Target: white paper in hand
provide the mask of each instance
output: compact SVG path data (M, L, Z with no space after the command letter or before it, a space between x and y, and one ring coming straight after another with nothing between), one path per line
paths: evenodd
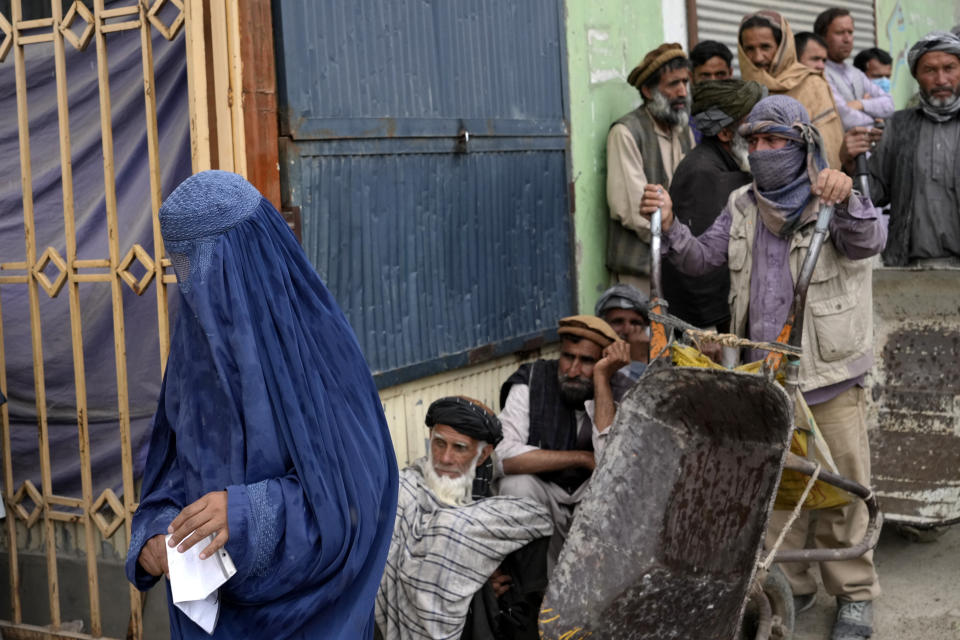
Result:
M209 634L212 634L218 619L220 604L218 591L220 586L236 573L236 569L227 551L222 548L208 558L200 560L199 553L214 540L214 536L210 535L206 540L198 543L183 553L178 552L176 547L166 546L172 597L175 605ZM169 542L170 534L165 538Z

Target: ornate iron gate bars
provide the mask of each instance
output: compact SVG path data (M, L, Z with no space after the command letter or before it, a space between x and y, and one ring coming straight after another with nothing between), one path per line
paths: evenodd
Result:
M51 18L22 20L22 0L12 0L10 21L0 14L0 63L12 50L15 69L26 261L0 264L0 284L26 284L28 293L42 486L38 489L27 479L15 491L12 466L10 422L6 405L1 409L4 476L3 496L9 514L6 520L9 548L12 621L0 623L7 635L25 637L58 637L61 622L54 527L56 522L80 523L83 529L89 597L90 636L72 633L68 637L101 637L102 631L95 530L108 540L122 524L129 541L131 516L136 508L130 433L125 332L122 289L125 285L141 296L155 279L161 373L170 347L166 284L176 279L164 271L171 264L164 256L157 215L162 200L151 30L155 29L169 41L177 37L185 22L183 0L139 0L133 4L105 9L105 0L93 0L93 11L77 0L64 12L61 0L51 0ZM107 34L130 30L140 31L154 249L152 256L139 243L120 253L107 45ZM77 251L64 41L82 51L94 40L98 75L104 187L110 256L99 259L78 259ZM79 291L80 282L109 282L111 286L118 411L122 453L122 502L109 487L95 498L93 494ZM24 48L35 43L53 43L55 65L66 258L51 246L39 252L36 244L26 70ZM52 298L63 290L67 289L73 356L82 494L81 499L53 494L40 312L41 291ZM16 519L31 528L42 518L50 610L50 626L42 629L22 624ZM130 585L130 636L142 637L140 594ZM7 389L3 336L0 324L0 389ZM177 9L175 18L167 25L158 15L169 4ZM146 272L139 278L130 271L137 260ZM44 272L51 264L60 272L52 281ZM115 516L109 521L99 512L109 505ZM23 504L27 498L36 505L29 514ZM78 36L76 21L86 24Z

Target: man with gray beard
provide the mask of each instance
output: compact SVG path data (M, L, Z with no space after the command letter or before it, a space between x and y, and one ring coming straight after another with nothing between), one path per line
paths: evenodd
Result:
M614 421L617 403L633 382L618 370L630 363L630 346L603 320L594 316L581 315L560 319L558 331L562 343L559 360L541 360L521 366L503 385L500 396L504 440L495 448L505 474L499 486L500 494L532 498L549 509L555 530L550 542L549 563L551 571L565 540L575 508L585 493L591 473L601 458L609 427Z
M664 43L647 54L628 76L628 83L638 90L643 100L641 105L612 124L607 137L607 173L606 190L609 213L606 263L614 282L626 282L645 292L649 292L649 221L638 213L645 184L650 183L668 185L678 164L695 144L689 125L690 100L689 95L690 63L680 44Z
M703 82L693 88L693 118L695 125L703 135L702 141L678 165L669 188L675 217L689 227L693 235L699 235L710 227L723 209L731 192L751 182L746 141L736 130L750 110L768 91L758 83L731 79ZM662 282L664 295L669 304L670 313L697 327L727 332L730 316L728 303L729 271L724 265L699 276L689 276L682 273L669 261L662 264Z
M501 424L493 412L480 402L462 395L440 398L430 405L424 422L431 429L427 454L401 471L396 519L386 564L376 601L375 616L379 638L387 640L410 640L458 638L462 640L497 640L509 638L536 638L536 620L546 580L546 537L553 531L548 509L531 499L493 495L490 487L495 467L490 456L502 436Z
M871 195L878 206L890 205L889 240L883 252L884 263L892 267L915 264L960 266L960 109L960 39L954 33L932 32L916 43L908 53L909 66L920 87L919 104L894 113L879 143L875 142L869 162ZM872 148L866 135L847 142L851 158Z

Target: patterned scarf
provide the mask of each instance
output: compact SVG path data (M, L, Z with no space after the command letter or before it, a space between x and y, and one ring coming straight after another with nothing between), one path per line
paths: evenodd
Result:
M706 136L715 136L719 131L746 116L755 104L769 93L765 87L753 81L747 82L735 79L700 82L694 87L692 93L693 100L692 107L693 118L698 130Z
M761 220L770 232L782 238L787 238L800 228L816 219L820 200L812 195L811 188L821 170L827 167L820 134L810 123L806 109L797 101L787 96L775 95L763 99L754 106L738 133L745 137L762 133L787 139L789 143L781 149L750 152L749 158L753 179L753 190L757 200Z

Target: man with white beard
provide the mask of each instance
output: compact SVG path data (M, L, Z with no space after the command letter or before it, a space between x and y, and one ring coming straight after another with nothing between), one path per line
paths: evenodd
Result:
M703 136L701 143L681 161L669 186L675 217L689 227L693 235L698 235L710 227L723 209L731 192L751 182L746 140L738 134L737 128L755 104L768 93L760 83L731 79L698 83L693 90L693 121ZM670 313L699 328L727 332L730 318L728 302L729 284L729 271L724 265L696 277L683 274L669 261L662 263L662 282L664 295L669 304Z
M645 184L650 183L668 185L678 164L695 144L689 125L690 103L690 63L680 44L665 43L646 54L641 63L630 72L627 82L639 91L643 100L641 106L620 118L611 127L607 137L607 171L606 192L609 211L606 265L612 274L613 282L626 282L645 292L649 292L649 221L638 213Z
M401 471L396 521L383 576L377 596L375 613L379 639L394 640L457 638L464 640L494 640L507 637L536 637L536 621L545 581L546 543L553 528L547 508L530 499L491 495L494 467L492 449L502 438L502 428L494 412L478 401L461 395L438 399L430 405L424 422L431 429L427 455Z

